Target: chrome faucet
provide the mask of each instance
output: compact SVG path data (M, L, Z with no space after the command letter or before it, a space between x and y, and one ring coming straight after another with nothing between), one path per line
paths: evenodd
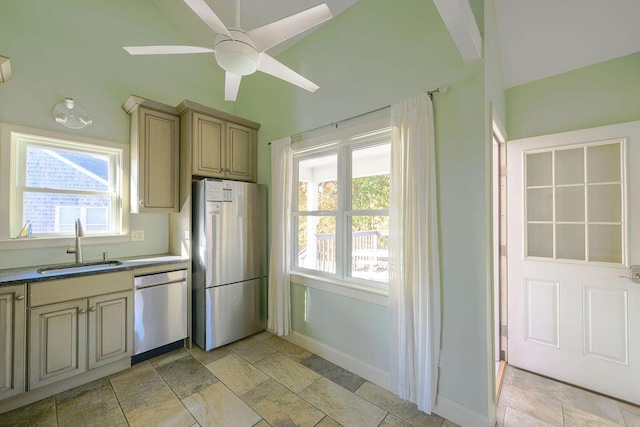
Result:
M83 261L82 249L80 241L81 238L84 237L84 232L79 218L77 218L75 222L75 246L73 249L69 247L67 249L67 254L75 254L75 263L82 263Z

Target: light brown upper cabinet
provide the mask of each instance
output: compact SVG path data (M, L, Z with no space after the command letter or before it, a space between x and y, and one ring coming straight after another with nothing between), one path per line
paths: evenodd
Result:
M181 118L181 166L190 168L191 176L202 177L208 177L255 182L257 178L257 131L260 125L251 121L189 101L184 101L176 108Z
M131 115L131 213L156 212L179 212L179 149L180 121L174 107L131 95L123 106L124 110Z

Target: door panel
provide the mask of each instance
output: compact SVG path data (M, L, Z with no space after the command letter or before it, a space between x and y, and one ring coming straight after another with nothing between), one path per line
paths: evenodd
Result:
M30 389L37 388L65 378L73 376L86 371L86 318L87 300L78 300L63 303L39 307L30 310L30 323L29 380Z
M133 321L133 292L117 293L89 299L89 369L91 369L131 356L133 343L132 329Z
M640 285L630 281L629 265L640 264L640 204L640 171L633 167L640 159L640 121L622 124L524 139L508 142L508 317L509 321L508 360L512 365L634 403L640 404L640 382L628 380L640 377L640 334L632 326L640 324Z

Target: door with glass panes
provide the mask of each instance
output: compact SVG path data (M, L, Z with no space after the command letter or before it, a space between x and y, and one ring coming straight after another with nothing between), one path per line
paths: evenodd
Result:
M640 171L633 167L640 159L640 122L622 124L511 141L507 142L508 191L508 362L512 365L634 403L640 403L640 317L640 285L630 280L630 265L640 264Z

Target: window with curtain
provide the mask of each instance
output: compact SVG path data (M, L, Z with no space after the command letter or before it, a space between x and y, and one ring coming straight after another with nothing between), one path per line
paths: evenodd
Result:
M293 164L292 237L292 270L321 277L338 279L350 283L387 288L389 279L388 271L389 253L389 201L391 134L390 128L384 128L373 132L347 137L309 148L294 150Z

